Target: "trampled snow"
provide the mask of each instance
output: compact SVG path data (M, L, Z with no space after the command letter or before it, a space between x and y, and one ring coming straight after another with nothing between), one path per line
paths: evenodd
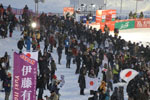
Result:
M80 90L78 82L78 75L75 74L76 66L75 64L71 64L71 68L70 69L66 68L66 57L63 52L61 63L61 65L58 64L58 58L56 50L56 48L54 48L52 55L55 61L56 61L57 67L56 76L57 74L58 79L60 79L60 76L63 75L65 76L65 84L60 90L60 95L61 93L60 100L87 100L89 96L90 98L90 94L89 90L86 89L85 91L85 95L83 96L80 95ZM11 38L1 39L0 37L0 56L3 56L6 50L10 56L10 63L11 67L10 72L12 72L13 67L13 52L16 51L18 52L17 46L17 42L20 38L21 37L20 34L22 32L16 31L13 33L13 37ZM120 31L119 35L123 37L122 38L128 41L131 40L133 42L138 42L142 41L143 43L150 42L150 29L127 29L129 30L124 30ZM43 99L45 95L50 96L50 92L47 90L44 91ZM0 100L4 100L4 92L0 92ZM121 85L126 87L127 84L121 83L119 83L114 85L114 86L118 86ZM125 100L127 100L127 93L125 92ZM102 75L100 73L98 77L102 79ZM41 43L41 48L43 48L43 43ZM12 96L10 96L10 100L12 100ZM112 32L111 34L113 34ZM125 91L125 89L123 90Z

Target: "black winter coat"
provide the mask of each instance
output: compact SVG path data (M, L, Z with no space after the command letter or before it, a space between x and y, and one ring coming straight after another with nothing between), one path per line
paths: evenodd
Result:
M10 92L11 90L11 78L6 78L4 81L3 86L5 90L5 92Z
M23 40L19 40L17 44L18 49L21 50L22 50L24 45L24 41Z
M81 88L82 89L86 88L85 76L82 74L80 74L79 77L78 81L80 89Z

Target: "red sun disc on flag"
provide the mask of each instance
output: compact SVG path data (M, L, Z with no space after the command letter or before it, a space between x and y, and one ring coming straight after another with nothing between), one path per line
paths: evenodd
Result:
M132 71L130 71L124 76L129 77L132 75Z
M30 58L32 56L30 55L32 54L28 53L25 55Z
M94 82L92 81L90 81L90 85L93 86L94 84Z

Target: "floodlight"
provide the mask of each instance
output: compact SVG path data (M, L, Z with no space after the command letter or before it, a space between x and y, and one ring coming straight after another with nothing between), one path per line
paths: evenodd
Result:
M31 28L36 28L37 24L34 22L32 22L31 26L33 27Z

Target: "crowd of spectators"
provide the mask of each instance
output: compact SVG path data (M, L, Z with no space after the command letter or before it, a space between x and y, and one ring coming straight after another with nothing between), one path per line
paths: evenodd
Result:
M66 68L72 68L71 64L76 64L77 68L74 74L79 74L78 84L79 83L80 90L80 94L84 96L84 90L86 87L86 83L85 76L92 78L97 78L99 73L102 73L102 81L97 91L90 90L90 94L94 96L88 99L91 100L124 100L123 87L113 87L113 83L123 82L120 79L119 75L122 70L129 68L131 68L139 72L138 76L132 80L130 82L127 87L127 92L130 100L149 100L150 94L150 47L148 46L144 47L143 45L139 45L139 43L131 43L131 41L126 41L119 36L113 36L109 34L109 31L106 24L104 31L94 29L86 27L81 23L76 21L72 18L68 16L61 17L54 15L53 16L43 13L38 17L34 17L28 13L28 8L26 4L23 12L21 20L22 20L21 25L23 26L23 30L21 34L22 36L17 44L21 54L25 46L27 51L39 51L38 60L38 64L39 72L37 78L37 89L39 89L38 96L37 95L38 100L43 100L43 93L45 89L49 89L51 93L50 97L45 96L47 100L59 100L60 95L58 86L62 80L58 80L56 74L55 76L55 71L57 71L56 59L53 58L51 54L53 53L54 48L56 48L58 55L58 64L61 65L62 51L65 50L66 60ZM0 73L1 79L4 83L7 76L11 75L7 74L4 68L9 68L9 62L7 56L5 59L1 60L0 65ZM30 25L31 21L35 19L40 24L40 28L34 30ZM44 50L42 51L40 44L42 42L44 42ZM5 19L4 14L5 10L0 15ZM0 12L2 12L3 7L0 7ZM108 71L100 70L104 68ZM113 92L112 96L109 92ZM16 23L14 20L12 24ZM4 60L6 64L3 65ZM8 80L6 83L10 84ZM108 59L106 63L105 59ZM3 87L5 88L5 84ZM7 78L10 79L10 77Z

